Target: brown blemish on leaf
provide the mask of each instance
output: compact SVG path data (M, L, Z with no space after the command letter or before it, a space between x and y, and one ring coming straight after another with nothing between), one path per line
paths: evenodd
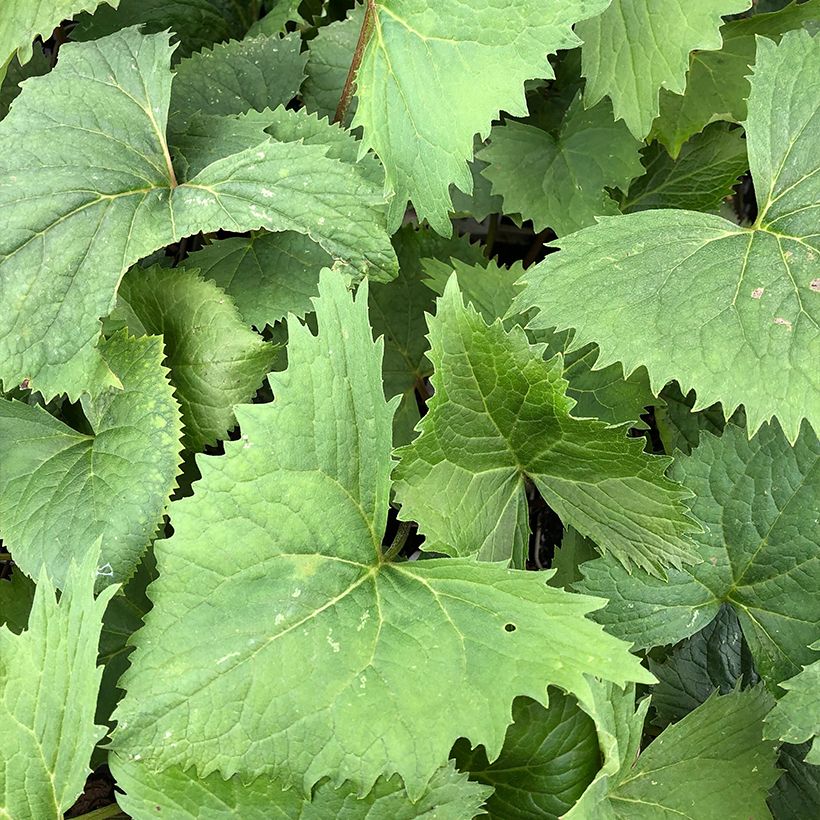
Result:
M751 295L753 299L760 299L764 292L764 287L758 287L753 290Z
M820 278L816 278L811 281L809 286L812 291L816 292L820 292Z
M793 327L791 322L786 319L779 317L777 317L773 320L775 324L785 326L790 332Z

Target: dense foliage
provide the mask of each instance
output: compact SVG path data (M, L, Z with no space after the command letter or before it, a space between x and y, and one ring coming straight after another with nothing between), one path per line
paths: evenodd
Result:
M820 816L820 292L820 0L266 0L5 0L0 22L0 817L15 820L59 818L396 818L806 820Z

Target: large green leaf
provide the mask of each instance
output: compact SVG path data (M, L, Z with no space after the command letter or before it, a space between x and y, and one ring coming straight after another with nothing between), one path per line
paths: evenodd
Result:
M632 739L625 755L622 743L618 768L611 766L607 777L596 782L566 816L566 820L683 820L763 820L770 817L766 804L767 792L780 775L775 766L776 746L763 739L763 719L770 706L770 699L762 687L711 698L677 723L669 727L634 760L646 700L618 734ZM625 715L616 715L613 723L625 721ZM607 709L609 705L603 700L597 706Z
M561 240L562 250L525 274L526 288L514 306L519 311L536 305L540 310L530 327L575 327L575 345L598 342L604 365L619 359L627 372L645 364L655 392L675 378L685 391L697 389L697 410L720 401L728 417L741 402L745 408L751 435L773 415L779 419L790 441L797 437L803 416L820 429L820 357L820 290L817 259L820 244L816 215L820 206L820 98L808 84L794 82L794 76L812 76L820 72L820 37L812 38L805 32L791 32L776 47L770 40L760 39L746 129L750 163L759 202L759 220L751 230L709 214L674 210L650 211L610 218Z
M261 111L288 104L298 91L305 76L304 72L307 56L300 53L301 42L300 35L296 33L283 38L262 36L224 43L197 53L179 63L176 69L170 105L171 116L178 116L185 122L195 111L216 115L240 114L252 110Z
M274 359L276 348L246 327L228 296L211 282L202 280L195 272L183 269L169 270L156 265L147 269L139 267L132 268L123 280L119 294L145 333L163 336L165 361L181 409L184 428L183 445L190 450L200 450L225 438L234 424L233 405L251 400L259 388Z
M531 219L537 233L550 226L558 237L595 223L595 217L620 213L618 207L606 188L627 189L631 180L643 173L639 155L640 144L623 124L613 120L611 106L605 102L585 111L579 94L567 110L559 132L552 134L533 126L513 121L493 128L489 146L479 153L480 159L488 163L481 173L492 182L492 193L502 196L506 213L520 214L526 219Z
M274 775L308 790L324 776L351 780L358 793L366 794L380 775L401 774L411 800L418 799L460 735L485 746L491 759L500 753L514 696L525 695L544 702L548 683L586 698L589 673L614 681L653 680L622 644L583 616L601 602L547 587L544 574L518 572L464 558L393 563L382 547L390 490L392 418L396 403L384 401L381 380L381 343L372 340L364 285L354 303L339 276L328 272L320 279L317 337L298 322L289 323L288 371L270 376L275 402L236 408L242 439L225 444L225 456L198 458L202 477L191 496L172 505L173 538L155 543L160 578L148 590L154 607L134 639L136 649L121 684L128 692L115 715L114 751L130 760L139 755L153 769L195 766L199 775ZM322 499L322 515L316 515L315 499Z
M179 56L187 56L215 43L234 38L241 38L257 18L261 0L119 0L117 10L103 5L92 15L84 14L79 17L77 26L72 32L73 39L92 40L106 36L127 27L138 25L144 33L151 34L170 30L180 45ZM107 0L111 6L118 4Z
M8 820L60 820L83 790L94 745L104 735L104 728L94 724L94 712L102 670L95 665L103 614L116 586L112 586L93 599L99 547L99 541L84 551L82 562L71 563L58 604L55 590L44 569L39 576L27 630L17 635L0 625L0 815Z
M684 535L693 525L684 512L682 489L662 474L669 461L644 454L640 443L596 420L572 417L574 401L567 397L560 356L543 361L544 345L531 346L519 326L506 333L500 321L488 326L472 306L465 308L454 276L438 303L436 317L429 322L435 393L420 426L422 433L410 446L402 448L395 476L397 501L402 505L401 518L418 522L429 549L454 555L478 555L481 559L510 561L522 567L529 529L525 482L529 478L556 514L627 566L639 566L661 575L664 566L694 560L694 549Z
M687 140L713 120L744 121L747 115L746 102L750 92L749 78L756 54L756 35L777 41L784 32L799 28L820 18L820 0L809 0L809 2L793 2L786 8L770 14L756 14L750 17L725 23L720 31L724 46L716 51L696 51L691 56L684 95L661 91L660 112L652 127L652 134L676 157Z
M609 0L510 0L503 5L470 2L442 4L424 0L367 0L373 7L373 30L358 72L358 107L352 124L364 128L363 148L374 148L385 166L387 186L395 195L391 202L389 224L398 228L410 198L420 218L426 218L435 230L447 236L452 231L448 213L452 208L448 190L451 183L467 193L473 189L468 160L472 159L474 134L487 138L492 121L502 109L514 116L526 115L523 81L538 77L553 77L546 55L578 44L572 25L601 11Z
M579 24L575 29L582 40L582 71L587 80L585 94L586 106L593 106L605 96L612 98L615 118L624 120L636 139L644 139L659 111L658 92L663 87L679 95L684 92L690 52L695 49L706 50L719 49L721 16L742 12L750 5L750 0L614 0L603 13Z
M99 317L110 313L121 274L135 261L183 236L225 228L240 232L261 227L307 233L335 259L346 261L361 273L381 271L388 278L395 273L395 256L385 231L381 191L355 166L326 155L332 147L271 139L214 162L185 184L176 184L164 133L172 78L167 34L144 37L130 28L97 42L64 46L58 66L45 77L30 79L8 116L0 122L0 240L0 310L6 318L0 337L0 377L9 386L26 378L48 398L63 390L73 397L114 381L95 346L100 331Z
M806 666L794 677L779 684L787 692L767 717L766 736L772 738L779 738L791 744L812 740L812 747L806 758L807 762L820 766L820 743L816 740L820 734L820 660ZM816 641L810 648L820 652L820 641Z
M453 749L453 755L460 769L470 772L471 778L495 788L486 805L489 816L498 820L528 820L535 817L545 820L558 820L577 800L595 776L600 764L598 741L592 719L580 709L573 699L553 690L550 694L548 709L529 699L516 699L513 704L513 724L508 728L501 754L490 764L483 748L471 750L468 742L460 740Z
M19 567L34 578L44 565L57 587L62 587L71 558L79 560L97 539L102 536L101 564L109 564L109 577L119 583L130 575L155 532L175 482L179 460L181 428L179 410L162 365L162 341L158 338L133 339L120 332L100 345L103 358L122 383L122 389L108 388L84 407L93 435L78 432L36 405L0 400L0 445L4 454L0 467L0 533Z
M811 663L815 656L807 647L820 631L820 602L816 593L820 582L820 557L817 540L817 500L820 495L820 445L807 426L793 448L775 427L765 427L749 442L743 429L730 424L719 439L705 433L698 448L676 463L673 474L696 494L691 502L692 513L708 530L695 536L702 562L684 571L670 571L667 584L638 571L629 576L612 559L600 559L581 565L585 579L577 588L609 598L609 605L595 617L611 632L643 647L674 643L704 627L725 603L734 607L762 678L772 685L799 672L801 664Z
M344 820L469 820L481 813L481 805L493 789L470 781L450 763L436 772L421 797L414 802L409 799L399 777L380 778L366 797L360 797L348 782L336 789L327 779L316 788L308 800L295 789L285 789L277 780L261 777L246 785L238 775L225 780L216 772L201 780L193 771L183 772L178 766L154 773L142 763L125 760L116 754L111 756L111 770L124 795L118 795L118 804L135 820L155 818L158 811L177 820L233 820L238 817L244 820L328 820L335 817Z

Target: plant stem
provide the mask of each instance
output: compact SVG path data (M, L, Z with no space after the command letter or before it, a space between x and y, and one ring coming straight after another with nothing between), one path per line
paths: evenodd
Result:
M396 534L392 543L388 549L383 555L383 562L389 562L395 559L403 548L411 529L411 523L401 521L399 524Z
M12 559L11 555L7 552L0 550L0 562L2 562L11 561Z
M355 78L363 56L364 50L370 38L374 27L376 10L375 5L375 0L365 0L366 6L364 17L356 46L341 95L332 123L342 123L346 115L352 97L355 84Z

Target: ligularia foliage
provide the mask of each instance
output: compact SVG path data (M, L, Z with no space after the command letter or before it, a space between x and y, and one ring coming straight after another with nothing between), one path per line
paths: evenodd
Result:
M0 4L0 819L13 820L116 817L227 820L560 820L799 820L820 816L820 330L820 0L6 0Z

